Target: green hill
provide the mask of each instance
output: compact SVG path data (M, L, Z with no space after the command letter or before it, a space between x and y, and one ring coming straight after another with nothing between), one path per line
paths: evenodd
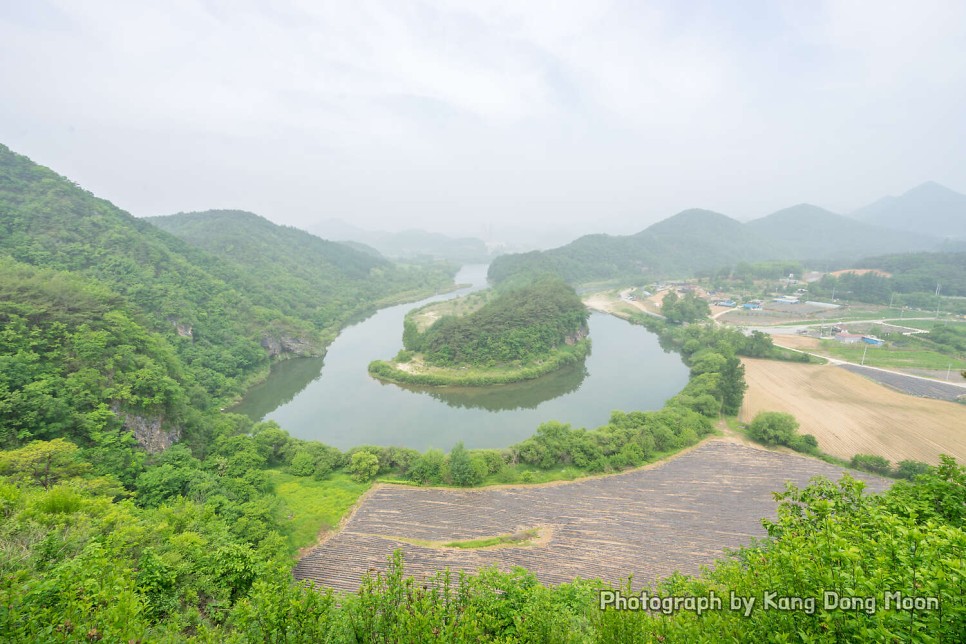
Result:
M553 272L572 282L583 282L616 278L684 274L737 261L758 261L776 254L773 243L752 231L737 221L712 211L694 209L685 211L653 225L641 232L630 236L587 235L563 247L542 252L500 256L492 262L489 275L498 282L518 272Z
M203 233L211 228L212 220L198 226L187 242L92 195L65 178L0 145L0 255L31 266L72 272L98 283L116 295L145 329L160 334L173 346L178 357L208 395L220 400L239 394L250 379L266 370L272 356L283 354L320 354L327 339L352 316L373 310L379 298L393 296L429 285L434 287L450 281L446 270L396 269L389 263L337 244L328 243L292 229L284 230L251 214L242 218L244 226L223 226L219 236ZM323 254L330 261L319 269L311 267ZM309 265L290 277L299 262ZM202 249L208 243L213 253ZM325 287L321 294L311 289ZM180 219L187 225L190 215Z
M149 222L223 261L229 277L242 276L246 293L257 293L257 300L302 320L311 321L315 328L331 334L353 317L372 312L380 305L418 291L433 290L447 281L452 269L443 263L431 267L395 265L377 254L320 238L297 228L277 225L260 216L244 211L214 210L210 211L149 218Z
M933 249L938 246L938 240L919 234L892 230L870 223L864 223L810 204L801 204L775 212L765 217L748 222L746 226L760 235L773 241L776 248L785 247L790 259L834 260L851 259L865 255Z
M588 235L558 249L497 257L491 265L489 276L497 282L519 273L556 273L574 284L619 278L637 280L643 278L680 277L746 262L773 260L835 260L848 263L864 255L931 250L950 250L950 245L936 237L897 231L851 219L808 204L802 204L744 224L719 213L697 209L687 210L654 224L641 232L627 236Z

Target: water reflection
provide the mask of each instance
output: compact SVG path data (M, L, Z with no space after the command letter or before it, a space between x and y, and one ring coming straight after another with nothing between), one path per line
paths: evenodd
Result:
M438 387L385 383L388 386L395 386L410 392L426 394L454 408L475 409L482 409L495 412L525 409L534 409L542 403L575 391L580 387L588 373L584 359L576 364L566 366L556 371L536 379L512 384L481 387Z
M325 358L293 358L273 364L268 379L251 387L241 402L229 410L232 412L245 415L255 420L261 419L278 407L290 402L304 390L307 386L320 377Z

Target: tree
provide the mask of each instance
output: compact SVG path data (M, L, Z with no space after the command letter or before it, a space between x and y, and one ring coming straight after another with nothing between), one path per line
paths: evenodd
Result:
M721 370L718 386L722 407L722 413L729 415L736 415L740 410L747 385L744 378L744 366L737 357L733 356L727 358Z
M864 454L857 454L853 456L850 464L853 468L887 476L891 473L891 462L887 459L878 455Z
M797 436L798 422L791 414L778 412L760 412L748 427L748 436L754 440L769 446L776 446L780 445L791 446Z
M367 482L372 480L377 474L379 467L379 461L377 456L367 451L358 451L352 455L349 466L349 470L354 480L358 482Z
M474 458L465 448L462 442L458 442L449 454L449 468L451 477L454 484L464 487L476 486L483 482L486 472L486 465L482 458Z
M0 453L0 475L5 475L15 479L30 480L47 490L60 481L81 476L91 470L90 464L79 459L78 447L65 439L58 438L51 441L35 441L19 449Z

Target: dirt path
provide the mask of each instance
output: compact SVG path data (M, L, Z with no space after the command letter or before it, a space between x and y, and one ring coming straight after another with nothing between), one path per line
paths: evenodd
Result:
M748 423L759 411L783 411L793 414L799 420L801 432L815 435L823 451L848 459L856 453L876 454L897 462L906 458L936 464L941 453L949 454L961 461L966 459L966 406L955 403L914 397L900 393L833 365L804 365L785 362L745 359L746 379L749 385L740 418Z

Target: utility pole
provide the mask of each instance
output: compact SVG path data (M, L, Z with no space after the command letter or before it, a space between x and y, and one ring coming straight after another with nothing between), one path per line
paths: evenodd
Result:
M865 346L861 362L861 365L864 366L864 364L868 348L869 348L869 344L866 343Z
M941 302L940 292L941 288L939 283L937 283L937 287L936 291L937 301L936 318L938 321Z

